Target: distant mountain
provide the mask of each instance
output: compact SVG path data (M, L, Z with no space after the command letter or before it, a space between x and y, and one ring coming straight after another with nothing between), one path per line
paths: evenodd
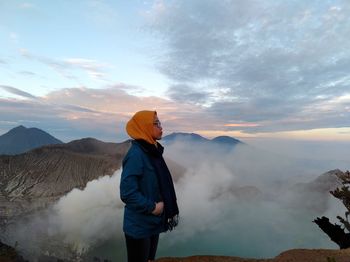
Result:
M181 133L173 133L164 137L163 136L162 142L163 140L166 144L170 144L176 141L181 142L191 142L210 145L213 146L218 146L224 148L228 149L227 148L235 146L238 144L245 144L239 140L232 137L226 136L219 136L212 139L211 140L194 133L183 133L179 132Z
M62 144L63 142L57 139L44 131L37 128L27 128L21 125L12 129L6 133L0 136L0 154L6 154L11 155L23 153L29 150L46 145L55 144Z
M103 142L94 138L83 138L81 139L72 141L64 145L63 147L69 150L74 152L87 154L106 155L115 155L119 153L120 153L119 144L115 143L107 142ZM129 146L129 142L127 141L120 144L122 144L127 145L127 149ZM125 147L123 153L126 150Z
M162 138L162 141L164 141L167 143L176 142L174 141L191 142L209 142L210 140L203 137L197 134L193 133L174 132Z
M239 140L232 137L226 136L220 136L213 138L211 141L217 144L226 145L231 145L242 144L244 143Z

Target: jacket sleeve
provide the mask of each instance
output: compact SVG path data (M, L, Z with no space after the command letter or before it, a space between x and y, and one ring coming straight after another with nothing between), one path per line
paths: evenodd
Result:
M120 187L120 196L121 200L125 203L127 207L137 212L144 213L150 213L154 210L155 206L155 202L148 199L144 196L140 190L139 181L143 174L143 162L142 157L140 153L135 151L126 156L123 162L123 168L121 176Z

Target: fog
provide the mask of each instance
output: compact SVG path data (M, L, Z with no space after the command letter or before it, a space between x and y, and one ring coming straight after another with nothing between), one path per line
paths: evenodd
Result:
M311 221L317 216L327 215L334 223L337 215L344 215L345 209L341 203L327 192L323 193L303 190L303 184L298 184L312 181L323 173L329 171L323 159L299 159L283 153L278 154L255 146L236 146L233 150L218 148L211 146L178 142L165 146L165 159L177 164L168 165L174 171L177 165L185 167L185 172L174 177L180 212L180 223L175 230L161 235L157 256L222 255L263 258L273 257L288 249L297 248L339 248ZM112 177L105 177L89 182L84 190L74 189L63 197L51 208L17 225L12 233L12 239L18 241L18 246L27 253L44 252L63 257L95 256L114 261L125 261L126 253L122 229L123 205L119 198L119 183L121 170L117 170ZM52 251L57 249L66 250L65 256ZM46 237L53 243L48 248ZM31 238L30 245L25 241Z
M335 222L335 215L344 215L345 209L340 202L333 198L329 193L309 192L300 192L300 186L294 186L298 183L312 181L335 164L331 161L327 162L322 159L305 159L291 155L289 151L279 153L267 150L267 147L238 146L232 151L197 145L190 146L184 143L177 143L168 147L166 156L173 160L186 166L187 170L184 176L180 178L176 186L182 215L181 226L173 232L164 235L164 251L160 250L159 255L185 256L199 254L209 254L251 257L272 257L287 249L296 248L337 248L319 228L311 221L317 216L326 215Z
M350 145L350 141L310 141L286 139L260 139L254 138L256 139L248 139L247 142L252 145L258 148L262 148L267 151L273 153L286 156L287 157L311 162L313 161L317 162L322 165L321 168L326 169L338 168L341 169L349 169L350 160L348 156L349 152Z

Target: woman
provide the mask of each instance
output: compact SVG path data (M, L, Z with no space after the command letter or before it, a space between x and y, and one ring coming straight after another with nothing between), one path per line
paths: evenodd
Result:
M168 230L172 230L178 224L178 216L179 212L176 200L176 196L171 175L162 156L163 152L163 147L156 141L162 139L162 127L157 115L156 111L139 111L129 120L126 126L126 130L129 136L133 139L131 147L123 160L123 168L120 185L120 195L121 199L125 204L123 229L125 234L127 250L128 262L145 262L154 260L158 244L159 234Z

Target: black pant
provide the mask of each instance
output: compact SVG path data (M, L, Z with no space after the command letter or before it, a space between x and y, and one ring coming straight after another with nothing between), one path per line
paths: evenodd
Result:
M137 239L125 234L126 244L127 248L127 252L128 262L146 262L149 260L154 260L156 254L159 236L159 234L154 235L150 237L146 238Z

